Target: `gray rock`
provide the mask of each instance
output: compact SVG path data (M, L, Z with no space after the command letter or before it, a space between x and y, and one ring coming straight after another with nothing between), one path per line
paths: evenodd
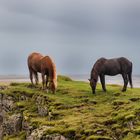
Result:
M4 139L3 138L3 128L1 124L0 126L0 140Z
M59 134L46 135L44 134L46 130L50 128L51 127L45 126L40 127L42 128L38 128L32 131L32 133L25 139L28 140L69 140L63 136Z
M2 125L3 121L3 117L4 116L0 115L0 127Z
M63 136L59 134L53 134L51 135L44 136L44 139L42 140L69 140Z
M4 90L8 88L7 86L0 86L0 90Z
M2 105L2 102L3 94L0 94L0 102Z
M7 112L14 110L15 106L13 97L7 95L3 95L2 98L1 103L3 107L3 109Z
M8 134L9 135L17 133L21 131L22 130L22 126L23 116L22 114L15 114L13 115L9 117L9 116L6 118L4 120L2 125L3 127L4 134Z
M24 120L22 124L22 130L25 131L26 131L26 135L28 136L31 135L32 131L34 130L33 126L30 125L28 121Z
M0 140L2 140L3 136L3 129L2 125L3 121L3 117L4 116L0 115Z
M48 103L48 99L42 96L38 96L36 99L36 103L38 110L38 114L43 117L47 116L48 114L48 105L47 107Z
M32 131L30 135L28 136L26 140L40 140L43 136L45 130L49 128L48 126L43 126L40 128L38 128Z
M33 136L33 135L28 137L26 140L70 140L68 139L63 136L59 134L51 134L53 135L39 136L41 137Z
M47 116L48 114L48 107L46 106L42 106L38 105L38 114L43 117Z

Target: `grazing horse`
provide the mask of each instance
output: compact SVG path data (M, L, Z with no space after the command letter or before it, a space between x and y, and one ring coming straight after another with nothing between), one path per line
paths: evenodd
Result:
M90 80L89 78L91 89L92 87L92 92L95 93L97 83L98 79L98 75L100 78L101 84L104 91L106 92L105 79L105 75L114 76L118 74L121 74L123 78L124 82L124 85L122 90L123 92L126 91L128 82L129 81L131 88L133 88L132 81L132 62L131 62L127 59L123 57L121 57L119 58L110 59L102 58L98 59L94 65L91 71Z
M34 76L36 84L38 84L38 72L41 73L42 79L42 88L45 89L45 82L46 84L46 88L49 82L49 84L48 88L49 88L54 94L57 87L57 82L56 67L52 60L49 56L44 56L39 53L33 53L28 56L28 65L30 76L31 83L34 84L33 81L33 76Z

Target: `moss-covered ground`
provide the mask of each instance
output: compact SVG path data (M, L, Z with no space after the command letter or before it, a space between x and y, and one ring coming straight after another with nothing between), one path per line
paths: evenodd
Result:
M34 127L34 129L43 126L48 126L43 134L46 135L57 133L61 134L71 140L140 140L140 88L134 88L132 89L128 88L127 92L121 92L121 86L113 85L107 85L107 93L103 92L100 84L98 84L96 94L92 94L90 86L87 82L74 81L67 77L59 76L58 81L58 88L55 94L49 93L41 90L41 84L36 87L31 87L30 83L11 83L6 90L1 91L2 94L7 94L14 97L16 99L16 106L19 108L14 111L17 112L23 112L24 118L28 123ZM41 104L47 104L49 112L46 117L42 117L38 115L36 101L37 103L38 96L43 97L47 101ZM25 140L25 133L24 131L12 136L6 136L4 140L19 140L17 139ZM28 97L28 99L18 100L23 96Z

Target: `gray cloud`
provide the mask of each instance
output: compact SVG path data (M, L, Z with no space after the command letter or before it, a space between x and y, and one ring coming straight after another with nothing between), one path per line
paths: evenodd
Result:
M38 51L42 53L47 55L51 55L55 60L59 73L89 73L92 66L96 59L103 56L106 57L112 57L125 56L129 58L134 61L136 69L133 71L138 74L139 72L140 65L138 61L140 48L139 48L140 40L139 42L140 30L140 2L136 0L106 0L102 1L96 0L89 0L85 1L77 0L59 0L61 1L55 0L26 0L22 1L16 0L8 1L10 0L2 0L0 3L0 39L1 37L0 46L0 74L4 73L9 74L13 73L16 74L28 73L26 61L28 54L34 51Z

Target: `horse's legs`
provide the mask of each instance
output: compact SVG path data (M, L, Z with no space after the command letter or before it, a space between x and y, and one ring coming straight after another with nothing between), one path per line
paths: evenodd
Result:
M37 72L34 72L35 80L37 86L38 84L38 80L39 82L38 77L38 76Z
M48 76L46 74L46 87L47 89L48 81Z
M105 75L100 75L100 79L102 86L102 87L104 91L105 92L106 92L105 79Z
M128 73L128 79L130 83L131 88L133 88L132 79L132 73Z
M42 88L44 91L45 81L45 74L44 73L40 74L42 75Z
M128 83L128 79L127 74L122 74L122 75L124 82L124 86L122 90L122 92L126 91Z
M30 69L29 68L30 78L32 84L33 86L33 71Z

